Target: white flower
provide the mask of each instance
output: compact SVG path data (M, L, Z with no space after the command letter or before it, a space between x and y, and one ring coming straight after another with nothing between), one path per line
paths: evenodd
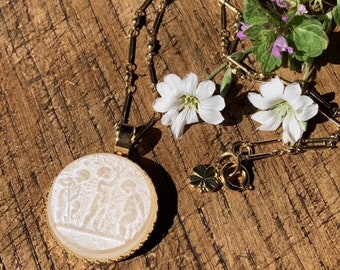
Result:
M260 85L260 89L261 95L256 93L249 93L248 98L253 105L262 111L256 113L252 115L252 119L262 124L262 125L257 128L260 130L276 130L282 122L283 130L283 142L288 143L289 142L293 144L302 137L303 132L306 130L306 121L310 119L316 115L318 111L318 105L314 103L310 97L301 94L302 92L300 85L297 83L290 84L285 87L281 80L277 77Z
M210 124L220 124L224 119L220 112L225 106L224 99L219 95L213 95L215 88L215 84L209 80L203 81L198 84L198 76L190 72L183 80L175 74L170 74L164 77L164 81L157 84L157 90L160 95L160 97L155 100L153 106L154 110L161 113L165 113L160 122L165 125L171 125L172 132L176 138L180 138L182 136L185 124L194 124L199 121L197 114L197 112L201 119Z

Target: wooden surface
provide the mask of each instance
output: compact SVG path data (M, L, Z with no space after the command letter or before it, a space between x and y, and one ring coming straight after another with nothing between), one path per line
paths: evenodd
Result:
M62 168L75 159L87 154L99 152L113 152L115 134L114 123L119 120L124 98L124 68L127 57L128 40L127 36L135 10L141 1L98 0L94 1L76 0L47 1L43 0L1 0L0 5L0 170L0 269L248 269L339 269L340 261L339 150L310 151L300 155L278 157L255 162L253 170L255 190L241 193L224 188L213 194L201 194L189 185L188 178L194 166L200 163L211 163L236 140L255 140L280 136L280 132L256 132L256 125L249 117L255 111L247 106L246 92L257 89L255 84L241 78L226 99L227 107L224 113L226 120L222 125L214 126L202 123L191 126L180 141L174 139L169 128L157 123L147 135L138 151L144 168L152 174L161 194L161 212L155 235L139 255L121 262L94 264L80 260L64 252L51 237L44 214L46 199L51 183ZM194 71L202 80L221 63L219 35L219 8L216 1L208 0L175 1L167 9L159 35L161 48L156 59L157 74L160 81L166 74L175 73L181 76ZM339 34L332 34L330 48L319 62L320 68L315 78L317 90L339 104L340 100L340 75ZM137 125L144 123L152 114L153 97L144 58L147 39L144 28L138 41L137 59L139 80L131 121ZM337 127L319 117L313 126L313 137L326 136ZM148 24L153 22L157 2L148 9Z

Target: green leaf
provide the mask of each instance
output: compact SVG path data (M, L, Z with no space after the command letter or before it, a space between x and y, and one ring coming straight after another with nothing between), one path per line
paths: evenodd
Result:
M292 57L299 61L303 62L309 58L306 52L301 51L297 50L295 50L293 55Z
M231 56L231 58L235 60L236 61L241 62L246 56L248 52L242 51L238 51L234 52Z
M269 11L262 6L258 0L245 0L245 9L243 13L243 17L244 21L247 25L260 25L267 24L267 23L275 21L275 18L271 15Z
M329 11L329 12L323 15L318 16L318 20L323 23L323 28L326 34L327 34L332 30L333 24L333 16L332 11Z
M257 60L261 65L261 69L263 73L269 73L281 66L282 62L282 58L277 58L271 53L271 49L269 50L267 50L267 52L258 55Z
M254 47L253 51L256 56L256 60L260 63L262 72L265 73L269 73L276 69L277 68L282 64L282 58L277 58L272 54L272 50L273 44L276 39L276 33L270 30L264 30L259 33L257 38L254 43Z
M244 22L250 26L245 32L245 33L249 39L254 41L254 45L253 52L256 56L256 59L261 65L262 72L267 73L271 72L277 68L282 64L282 58L277 58L271 53L274 42L277 36L277 32L280 27L282 23L282 19L274 16L269 10L264 8L258 0L245 0L245 9L243 13Z
M263 25L254 25L245 30L244 32L250 40L255 40L262 39L261 32L264 31L268 31L269 29Z
M228 91L229 90L232 83L232 69L230 68L228 68L225 73L223 79L221 83L220 94L223 97L225 97Z
M338 0L337 5L338 6L336 6L332 9L332 13L334 20L337 25L340 25L340 1Z
M319 56L328 46L328 37L324 31L323 26L318 20L308 17L298 15L294 17L289 21L289 27L293 30L289 35L288 33L288 38L293 41L296 48L298 50L306 53L307 56L313 58Z

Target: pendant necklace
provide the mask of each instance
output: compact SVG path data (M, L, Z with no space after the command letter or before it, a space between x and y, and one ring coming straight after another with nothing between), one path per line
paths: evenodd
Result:
M64 168L55 179L49 192L46 210L47 222L50 230L57 243L69 253L86 260L103 262L120 260L131 255L142 246L153 230L157 219L158 201L154 185L145 171L138 165L129 159L130 150L148 128L152 126L158 119L156 114L140 129L128 124L133 97L136 90L136 68L135 59L137 47L137 41L140 31L146 25L146 11L153 0L145 0L136 12L133 21L133 26L129 33L129 48L126 68L125 83L126 96L121 119L116 125L116 139L113 153L99 153L87 155L75 160ZM157 36L167 4L167 0L162 0L157 10L155 20L149 32L148 50L146 58L151 82L154 88L157 80L154 65L153 58L156 53Z
M138 142L143 134L160 118L156 112L147 123L140 128L129 124L129 116L136 87L136 68L135 59L137 48L137 42L140 31L146 24L146 11L154 0L144 0L133 20L133 26L129 33L129 46L125 78L125 89L126 93L121 120L116 125L116 138L113 154L101 153L85 156L74 161L63 169L53 182L47 201L47 222L52 234L60 246L71 254L89 261L115 261L129 257L144 244L153 230L158 214L158 200L154 185L144 170L130 159L130 151ZM313 110L325 116L336 125L337 131L324 138L300 138L293 144L285 144L270 151L257 151L261 146L282 143L282 139L274 139L259 141L236 141L231 144L231 149L221 154L213 165L200 164L195 167L189 179L190 185L197 188L202 192L217 191L223 186L240 191L254 188L252 170L254 161L269 157L303 153L309 149L336 148L340 138L340 123L336 118L340 116L340 110L332 106L317 92L305 85L306 81L299 82L302 88L301 92L318 105L318 110L313 103ZM221 9L220 34L222 59L225 63L208 77L207 82L225 68L230 71L228 76L234 73L249 80L262 82L273 77L273 73L258 73L244 63L246 53L236 51L238 39L236 34L245 26L241 24L242 14L226 0L218 0ZM148 31L146 62L153 90L156 93L157 78L154 63L154 57L157 53L157 36L166 8L171 0L160 0L152 27ZM195 97L184 94L178 98L197 109L200 101ZM227 27L227 8L235 14L234 29L230 32ZM290 84L277 76L273 81L282 88L287 86L297 88L298 83ZM183 108L176 103L174 111L178 114ZM252 97L259 100L259 96L253 93ZM277 106L287 104L280 101ZM221 83L221 97L223 88ZM229 85L232 81L230 76Z

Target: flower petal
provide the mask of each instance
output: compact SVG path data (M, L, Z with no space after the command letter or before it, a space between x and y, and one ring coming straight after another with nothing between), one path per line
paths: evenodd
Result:
M282 140L284 144L286 144L294 141L294 140L291 136L291 135L288 130L283 130Z
M163 80L169 87L170 89L178 91L179 90L181 90L182 83L182 79L178 76L175 74L169 74L165 76Z
M198 79L197 75L193 73L188 73L184 79L183 79L182 83L183 91L185 95L194 95L198 84Z
M294 52L294 48L290 46L287 47L287 51L289 54L293 54Z
M157 83L156 88L157 88L157 92L159 93L161 97L167 97L172 95L173 93L173 92L168 84L164 82L159 82L161 83Z
M178 116L175 120L171 126L171 128L172 132L176 139L178 139L182 137L185 124L185 118L184 120L183 115L178 115Z
M187 110L186 114L187 112L186 119L186 124L190 124L197 123L199 120L197 114L197 112L195 110L191 109L185 109Z
M179 111L178 110L174 108L174 109L169 110L168 112L164 114L161 120L161 124L166 125L172 125L175 120L177 117L179 113Z
M201 99L198 106L198 109L199 111L201 107L202 108L205 110L211 110L220 111L224 109L225 105L225 100L220 95L216 95L205 99Z
M303 131L301 126L299 122L294 116L293 113L292 115L285 117L285 119L283 121L283 126L284 132L289 133L284 135L286 136L284 137L289 138L290 142L294 144L297 141L302 137Z
M273 105L269 103L264 99L262 95L253 92L249 92L248 94L248 98L252 105L259 109L264 110L270 109L269 108Z
M274 42L274 48L275 46L279 48L277 49L280 49L280 51L285 51L288 45L288 43L286 39L283 35L279 35L275 41Z
M299 121L302 131L305 132L306 131L308 122L304 121Z
M297 110L296 112L296 116L297 120L302 121L306 121L314 117L318 112L318 104L315 104L315 103L306 107L301 110Z
M281 56L281 52L278 46L274 45L272 49L272 53L276 58L280 58Z
M180 104L179 104L177 99L173 98L166 98L162 97L156 99L153 104L153 109L157 112L164 113L168 111L173 108L178 109L180 108Z
M301 96L302 91L300 86L301 85L297 83L293 83L286 86L283 95L283 99L289 102L290 104L294 103L297 98Z
M282 98L282 97L284 90L284 85L277 75L276 77L267 82L261 84L260 86L260 90L262 95L267 101L268 102L272 102Z
M215 110L209 110L203 107L204 108L200 107L198 109L198 113L202 120L208 123L216 125L221 123L222 121L223 123L224 118L220 112Z
M203 81L200 83L199 84L194 94L200 99L203 99L208 98L212 96L215 90L215 83L209 80L205 80L207 81Z
M301 4L300 4L297 9L297 14L301 15L302 14L307 14L308 12L308 11L305 5Z
M271 131L276 130L280 125L282 121L281 115L273 111L269 110L270 111L261 111L256 113L251 116L252 119L262 124L262 125L258 127L258 130L262 130Z
M185 124L191 124L197 122L198 122L197 114L195 118L195 116L196 112L190 109L183 109L185 110L181 111L173 122L171 128L171 129L176 139L177 138L181 138L181 137L183 134L183 132Z
M247 35L243 32L245 31L240 31L238 32L237 32L236 36L241 40L243 40L247 38Z
M303 95L300 96L293 101L295 102L290 102L291 107L295 110L300 110L314 103L314 102L310 97Z

